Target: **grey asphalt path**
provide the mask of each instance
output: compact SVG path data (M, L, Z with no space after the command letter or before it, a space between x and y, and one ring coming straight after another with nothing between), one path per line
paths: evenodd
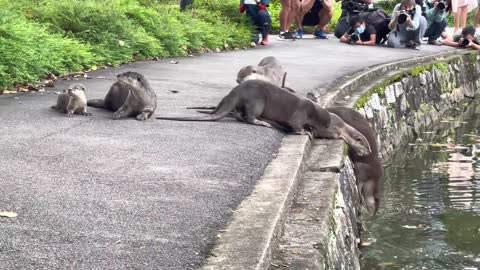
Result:
M150 120L142 123L132 119L115 121L111 120L112 113L96 109L89 109L95 116L69 119L49 108L58 97L52 93L27 93L0 96L0 211L12 211L18 214L17 218L0 218L0 269L196 269L208 254L219 231L225 226L238 204L248 195L279 147L283 134L272 129L226 120L208 123ZM118 73L129 70L143 73L150 81L158 96L157 115L195 114L184 107L195 105L214 105L235 86L236 73L242 66L258 63L261 58L271 55L278 57L288 71L287 83L302 93L318 85L324 85L333 79L371 65L436 52L446 48L423 45L421 52L405 49L370 48L340 44L336 39L326 40L305 39L294 42L274 42L266 48L211 54L177 59L179 64L170 64L171 59L135 63L112 69L99 70L89 75L95 79L79 81L87 85L89 98L103 98ZM59 91L71 82L61 80L52 91Z

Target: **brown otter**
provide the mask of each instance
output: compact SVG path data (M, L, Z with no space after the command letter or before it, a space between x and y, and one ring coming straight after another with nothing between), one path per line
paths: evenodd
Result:
M75 83L70 85L67 90L65 90L58 96L56 105L51 106L51 108L66 113L66 117L74 117L75 114L83 115L87 116L91 116L92 114L87 112L87 101L85 91L86 89L84 85L79 83Z
M105 109L113 111L113 118L114 120L126 117L131 117L135 116L137 120L144 121L151 117L155 111L157 104L157 98L155 93L144 76L136 72L130 71L117 75L117 80L111 87L105 98L106 99L96 99L87 101L88 106Z
M330 123L330 117L329 113L318 105L305 98L296 95L280 88L268 82L260 80L248 80L234 87L231 92L225 97L221 101L211 115L200 117L157 117L157 119L184 121L215 121L228 116L231 112L238 111L242 113L241 117L243 121L248 123L270 127L271 125L263 120L279 122L284 123L292 129L295 134L305 134L305 126L318 127L327 127Z
M369 211L375 214L377 212L380 205L383 188L383 169L378 154L378 148L375 136L375 132L365 117L355 110L347 107L328 107L327 110L331 113L335 114L340 117L343 121L351 126L365 136L369 143L371 151L369 155L360 155L353 149L349 149L348 154L354 164L354 171L357 181L358 189L364 200L367 208ZM314 137L322 137L328 134L323 132L319 133L314 130Z

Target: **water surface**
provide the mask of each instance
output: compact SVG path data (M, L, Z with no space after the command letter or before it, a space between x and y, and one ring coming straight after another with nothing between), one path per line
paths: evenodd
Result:
M432 130L418 135L420 139L405 145L394 155L392 163L385 168L385 186L384 201L378 216L367 222L367 241L372 243L369 247L363 248L362 269L430 269L434 270L473 269L480 269L480 113L480 105L474 103L460 112L454 111Z

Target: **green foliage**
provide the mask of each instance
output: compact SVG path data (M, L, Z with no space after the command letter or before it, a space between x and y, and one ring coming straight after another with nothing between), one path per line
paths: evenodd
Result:
M63 74L71 70L79 70L94 63L97 59L90 51L90 47L70 38L64 38L58 34L50 34L43 25L29 21L18 13L4 10L0 12L0 88L5 88L18 82L33 81L45 74L51 72L58 74Z
M252 27L252 22L238 11L239 0L195 0L193 8L180 12L178 2L173 0L97 0L0 0L1 9L0 14L0 88L11 87L15 82L33 81L50 72L63 73L82 70L93 65L106 64L116 65L134 60L149 59L160 57L181 56L191 52L200 52L207 48L223 48L226 43L229 48L246 46L250 43Z

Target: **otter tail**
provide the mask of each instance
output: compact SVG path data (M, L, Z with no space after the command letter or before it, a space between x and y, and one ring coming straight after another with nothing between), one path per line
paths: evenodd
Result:
M170 120L181 121L216 121L221 119L229 115L235 108L237 104L238 100L238 94L231 92L231 93L222 99L222 100L212 113L210 115L197 117L156 117L156 119Z
M104 100L102 99L95 99L91 100L88 100L87 102L87 106L99 108L103 109L105 108L104 104Z
M188 107L185 109L192 109L199 110L197 109L204 110L214 110L217 108L214 106L209 106L211 107L205 106L200 106L198 107Z

